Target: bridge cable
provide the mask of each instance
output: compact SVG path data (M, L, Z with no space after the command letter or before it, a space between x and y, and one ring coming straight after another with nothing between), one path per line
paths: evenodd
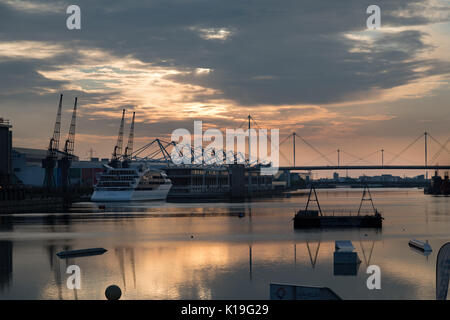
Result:
M392 163L394 161L402 154L405 152L420 139L425 135L423 134L422 134L418 137L411 143L399 153L388 162L388 165Z
M449 153L450 153L450 149L449 151L446 147L447 146L442 144L430 134L428 132L428 136L440 146L442 146L440 147L444 149ZM447 140L446 145L448 141L449 140Z
M318 160L322 159L324 157L320 156L312 160L305 163L305 165L312 164ZM336 152L334 149L333 151L325 155L328 156L329 156L335 153Z
M346 165L351 165L355 163L357 163L362 160L371 164L373 164L373 162L369 162L366 158L367 158L373 155L378 153L380 151L378 150L362 157L357 161L355 162L351 162L348 164Z
M402 157L398 157L401 159L402 159L410 164L414 165L416 163L414 163L410 160L406 159ZM397 155L385 149L384 148L384 152L391 155L395 157L396 155L397 157Z
M341 150L341 151L349 156L354 158L359 160L356 162L363 161L364 161L370 164L374 164L373 163L367 160L357 156L353 155L349 153L344 150Z
M308 146L320 155L332 165L334 165L334 163L327 157L321 152L316 148L308 142L301 136L296 133L296 137L297 136Z
M431 163L435 162L439 157L444 149L445 151L446 149L446 147L449 142L450 142L450 138L448 138L444 145L442 145L440 149L434 154L430 162Z

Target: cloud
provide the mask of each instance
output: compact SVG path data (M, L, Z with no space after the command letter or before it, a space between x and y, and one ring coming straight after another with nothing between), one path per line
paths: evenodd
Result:
M28 108L29 103L39 105L41 114L53 118L55 97L62 90L68 96L80 96L80 127L87 134L101 134L113 136L117 130L115 122L123 107L137 111L147 137L166 133L180 125L189 125L194 118L201 118L213 125L235 127L250 113L265 126L277 126L287 132L298 128L315 139L323 139L328 135L348 137L358 133L360 122L378 123L401 121L395 109L399 101L407 99L416 103L448 88L450 62L435 54L448 31L442 31L438 39L428 26L449 23L449 11L444 2L411 0L379 1L382 14L382 30L366 31L367 4L354 0L338 3L334 0L316 1L285 0L281 3L267 0L233 1L205 0L157 0L149 2L130 0L126 3L106 1L78 1L82 16L82 30L68 31L65 24L67 2L44 0L39 2L0 0L0 58L1 84L0 102L7 113L12 114L19 108ZM362 110L364 104L376 106L371 110ZM387 102L390 108L386 111L381 103ZM98 127L89 126L90 121L98 122Z
M244 2L237 1L225 3L213 0L197 1L153 1L149 3L131 1L126 6L103 1L80 1L83 20L82 32L66 31L61 14L51 11L33 16L33 7L24 5L32 2L20 1L27 9L25 14L20 15L21 28L15 28L13 23L1 33L1 37L14 41L25 38L32 38L64 47L68 51L83 47L92 52L107 53L118 58L130 56L141 62L180 71L169 76L173 81L213 89L217 98L231 100L242 105L324 104L351 101L370 94L377 96L382 94L379 90L388 90L431 74L447 74L449 67L434 59L417 59L420 54L434 47L424 41L425 33L417 30L392 31L392 27L406 28L445 20L447 15L435 1L430 1L426 11L421 1L383 1L379 4L382 9L383 26L391 28L391 32L381 32L370 42L347 35L364 31L367 16L364 5L355 0L339 6L332 0L320 4L313 1L300 2L292 0L286 1L281 5L269 0ZM39 6L60 7L61 2L43 1ZM418 72L417 68L424 65L428 68L427 72ZM10 1L2 1L10 8L18 8ZM199 70L215 70L199 77ZM211 98L199 94L198 100ZM36 26L36 21L47 21Z
M63 6L63 2L59 1L54 1L54 3L43 3L35 1L19 0L3 0L2 2L9 6L15 10L33 13L33 14L48 13L58 13Z
M189 29L198 33L202 39L209 40L226 40L232 34L231 31L225 28L208 28L190 27Z
M388 115L376 114L376 115L358 116L353 116L350 118L355 119L369 121L384 121L393 119L397 116L392 115Z

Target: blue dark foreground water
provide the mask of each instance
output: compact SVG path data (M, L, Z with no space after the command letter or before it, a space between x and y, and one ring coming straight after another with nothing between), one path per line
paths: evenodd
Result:
M450 240L450 197L436 197L425 195L419 189L372 189L375 205L385 217L382 231L368 230L294 231L292 220L295 211L305 206L306 196L299 191L288 198L275 198L243 203L175 203L155 202L106 205L106 210L98 210L98 206L88 203L77 204L72 212L58 215L18 215L1 218L0 237L0 299L104 299L104 290L113 283L122 289L122 299L269 299L269 283L289 283L329 287L344 299L435 299L436 256L440 247ZM335 189L331 190L317 190L323 211L340 212L348 209L357 210L362 189ZM334 240L351 240L362 262L354 275L334 275L349 272L335 269L333 265ZM57 257L56 252L95 247L108 249L104 255L65 259ZM81 290L67 289L66 267L76 264L81 269ZM369 290L365 282L369 276L366 272L368 265L379 265L381 272L381 290ZM411 249L407 243L412 238L429 241L434 251L426 257Z

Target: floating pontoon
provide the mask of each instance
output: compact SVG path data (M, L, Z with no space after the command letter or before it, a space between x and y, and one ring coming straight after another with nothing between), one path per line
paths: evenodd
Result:
M349 215L325 215L323 214L320 206L315 188L311 186L305 210L299 210L294 217L294 228L298 229L317 228L345 228L349 227L356 228L382 228L382 216L374 206L370 192L367 186L363 189L363 194L358 211L355 215L347 214ZM373 215L362 215L361 212L363 201L370 201L373 209ZM308 210L308 205L312 201L317 203L318 210ZM310 199L313 191L315 199ZM365 198L367 194L369 197Z

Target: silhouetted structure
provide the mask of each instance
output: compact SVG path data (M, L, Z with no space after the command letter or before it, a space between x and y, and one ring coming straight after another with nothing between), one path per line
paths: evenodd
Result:
M12 259L13 246L11 241L0 241L0 290L2 290L10 284L12 278L13 266L13 257Z
M439 176L437 171L435 171L435 175L432 177L431 182L429 187L424 189L425 194L441 195L439 194L445 195L449 195L450 193L450 185L449 176L448 172L445 173L444 178L443 178Z
M11 183L12 173L12 164L11 160L12 146L12 134L11 129L10 131L11 126L7 120L0 118L0 188L7 186Z
M58 161L58 166L61 170L61 185L64 193L67 192L67 188L69 187L70 183L69 174L69 170L71 166L74 155L75 132L76 126L77 101L77 98L75 98L74 106L72 116L71 122L69 130L68 137L65 142L64 149L64 154L61 160Z
M42 167L45 168L45 176L44 180L43 185L47 190L48 192L55 188L56 182L54 175L54 168L56 167L57 153L59 149L60 130L61 124L61 119L62 101L63 95L61 94L60 96L56 119L53 134L50 140L47 152L47 156L42 162Z
M364 189L362 199L357 214L353 215L349 214L341 215L325 215L323 214L320 206L315 188L311 186L305 210L299 210L294 217L294 229L322 228L382 228L382 218L380 213L374 208L370 193L367 186ZM372 202L373 215L361 215L361 209L362 203L366 200ZM309 202L316 202L317 204L318 210L308 210ZM314 191L314 199L311 198ZM370 198L365 198L367 194Z

